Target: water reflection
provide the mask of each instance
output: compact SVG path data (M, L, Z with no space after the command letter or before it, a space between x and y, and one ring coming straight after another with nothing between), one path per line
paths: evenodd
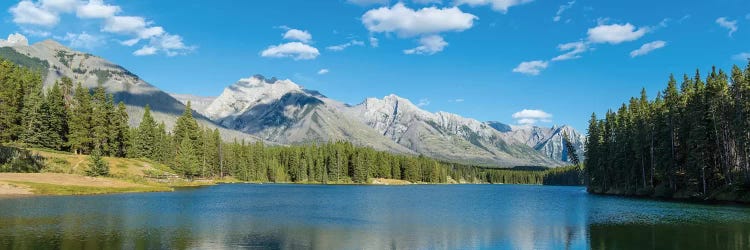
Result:
M715 207L585 195L581 188L558 187L482 185L383 187L275 185L221 185L208 188L187 190L171 193L134 194L74 197L42 197L0 200L0 248L31 249L216 249L228 248L299 249L575 249L746 249L750 246L750 214L748 209L739 207Z

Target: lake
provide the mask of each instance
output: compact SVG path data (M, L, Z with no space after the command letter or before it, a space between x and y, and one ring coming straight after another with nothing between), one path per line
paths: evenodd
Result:
M226 249L249 248L262 249L556 249L750 249L750 208L734 206L715 206L589 195L583 187L566 187L507 185L422 185L400 186L360 186L227 184L202 188L184 189L175 192L80 196L36 197L9 199L0 199L0 248L53 249Z

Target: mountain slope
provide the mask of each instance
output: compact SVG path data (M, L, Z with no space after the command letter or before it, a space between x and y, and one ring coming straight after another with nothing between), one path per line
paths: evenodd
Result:
M400 153L411 153L413 152L387 139L361 123L345 115L338 110L346 105L330 99L314 91L306 90L289 80L268 79L262 76L256 76L242 79L230 86L206 108L205 112L207 116L223 126L252 134L267 140L285 144L297 144L346 140L358 145L370 146L379 150L385 150Z
M172 128L177 118L185 108L183 104L168 94L151 85L124 68L99 57L86 53L75 51L52 40L47 40L28 46L16 46L5 48L1 51L0 56L25 66L41 70L45 79L44 84L46 88L63 77L70 77L74 83L81 83L84 87L92 88L100 84L104 86L107 92L113 94L117 103L121 101L126 104L130 125L135 126L140 123L145 106L150 105L155 120L165 122L167 128ZM258 141L257 137L223 128L200 114L194 115L199 123L210 128L218 128L225 139L234 138Z
M362 103L347 109L347 113L371 127L390 139L418 153L444 160L484 165L503 166L507 167L536 165L541 166L557 166L563 163L543 156L525 144L515 141L506 141L500 132L479 121L444 112L431 113L421 109L408 100L394 95L390 95L381 99L369 98Z
M567 134L571 142L576 149L576 153L582 162L584 153L585 136L570 126L554 126L549 128L534 126L510 126L495 122L488 122L492 127L501 131L510 140L520 141L546 156L553 159L566 162L570 160L567 148L563 145L563 134Z

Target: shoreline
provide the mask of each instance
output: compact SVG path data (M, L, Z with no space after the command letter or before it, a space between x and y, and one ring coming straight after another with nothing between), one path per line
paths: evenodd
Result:
M316 185L392 186L428 185L507 185L503 183L484 183L462 182L435 183L411 182L403 180L378 178L374 178L366 183L331 182L327 183L311 182L247 182L234 179L209 179L197 181L181 181L169 183L163 183L151 181L135 181L127 179L112 177L91 177L72 174L50 173L0 173L0 199L46 196L68 196L131 193L164 192L171 192L181 188L202 187L220 184L283 184Z
M662 195L657 195L652 193L646 194L632 194L621 192L599 192L587 189L587 193L593 195L618 197L659 201L666 202L697 204L709 205L750 206L750 201L748 197L750 193L744 192L740 192L723 189L706 196L690 196L668 195L670 196ZM735 197L731 199L726 197L728 196Z

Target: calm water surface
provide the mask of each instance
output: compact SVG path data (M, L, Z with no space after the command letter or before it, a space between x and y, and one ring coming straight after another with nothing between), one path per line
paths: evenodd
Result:
M750 209L745 207L698 205L589 195L580 187L562 187L506 185L339 186L309 185L268 185L230 184L165 193L154 193L67 197L38 197L15 199L0 199L0 248L125 249L235 249L240 248L275 249L509 249L750 249Z

